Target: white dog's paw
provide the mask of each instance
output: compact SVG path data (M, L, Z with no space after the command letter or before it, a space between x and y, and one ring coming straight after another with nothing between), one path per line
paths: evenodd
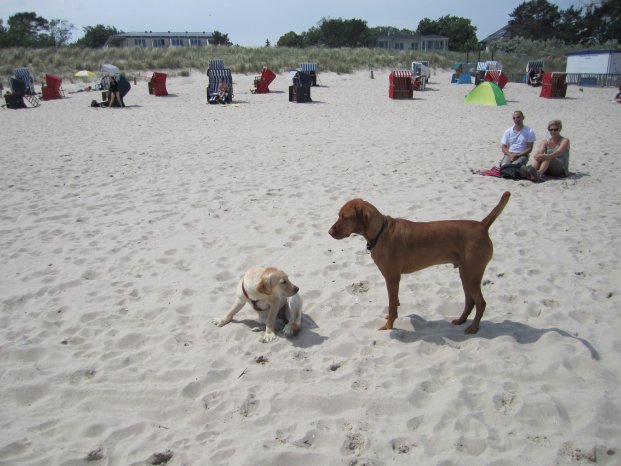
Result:
M213 319L212 322L215 325L219 327L221 327L225 325L230 322L230 320L224 319Z
M260 340L260 341L264 343L268 343L273 341L277 339L277 335L275 333L268 331L266 331L264 335Z
M289 322L291 323L287 323L283 329L283 333L287 336L291 336L297 331L300 329L300 325L294 322Z

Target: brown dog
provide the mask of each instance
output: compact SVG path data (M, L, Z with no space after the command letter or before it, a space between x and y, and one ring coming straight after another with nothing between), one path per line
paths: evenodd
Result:
M389 298L387 321L379 330L392 329L397 315L399 286L401 275L418 271L433 265L452 263L459 271L465 295L465 307L460 317L451 322L456 325L464 324L475 305L476 315L471 325L466 328L465 333L470 334L477 333L486 305L481 290L481 282L486 267L493 255L493 246L488 233L489 227L503 210L509 199L511 193L507 191L502 196L497 206L482 221L456 220L425 222L415 222L383 215L371 204L361 199L353 199L344 204L340 210L338 221L329 229L329 234L336 239L342 239L354 234L362 235L367 241L367 249L385 279Z

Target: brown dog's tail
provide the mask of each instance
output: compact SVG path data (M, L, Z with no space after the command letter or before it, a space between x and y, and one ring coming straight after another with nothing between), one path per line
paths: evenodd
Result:
M487 230L495 220L501 213L507 204L511 194L509 191L503 192L503 194L498 204L494 208L481 222L485 227Z

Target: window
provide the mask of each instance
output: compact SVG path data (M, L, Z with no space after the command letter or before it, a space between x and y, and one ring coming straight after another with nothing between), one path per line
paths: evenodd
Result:
M202 40L200 39L190 39L190 46L199 46L203 45Z
M171 39L171 45L174 46L180 47L184 45L184 40L179 38L175 38Z
M398 50L403 50L404 48L404 44L402 43L395 43L394 46L395 44L395 49Z
M134 39L134 46L137 47L146 47L146 40L144 39Z
M164 39L153 39L152 44L153 44L153 48L161 48L165 46L165 42Z

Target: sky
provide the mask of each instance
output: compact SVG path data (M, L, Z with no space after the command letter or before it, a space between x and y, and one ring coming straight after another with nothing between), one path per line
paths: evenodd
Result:
M65 20L74 25L76 29L72 31L72 42L83 36L83 27L101 24L127 32L151 31L156 32L209 32L218 31L227 35L232 43L247 47L260 47L265 45L267 40L274 46L280 37L290 31L300 34L317 25L322 18L337 19L360 19L366 21L368 27L391 26L415 30L423 18L434 20L446 15L468 18L477 29L477 36L480 40L506 25L509 20L509 15L523 0L357 0L314 0L302 1L262 0L174 0L170 1L154 0L0 0L0 18L6 23L9 17L20 12L33 12L48 20L56 19ZM583 2L570 0L547 0L563 10L572 6L581 7Z

